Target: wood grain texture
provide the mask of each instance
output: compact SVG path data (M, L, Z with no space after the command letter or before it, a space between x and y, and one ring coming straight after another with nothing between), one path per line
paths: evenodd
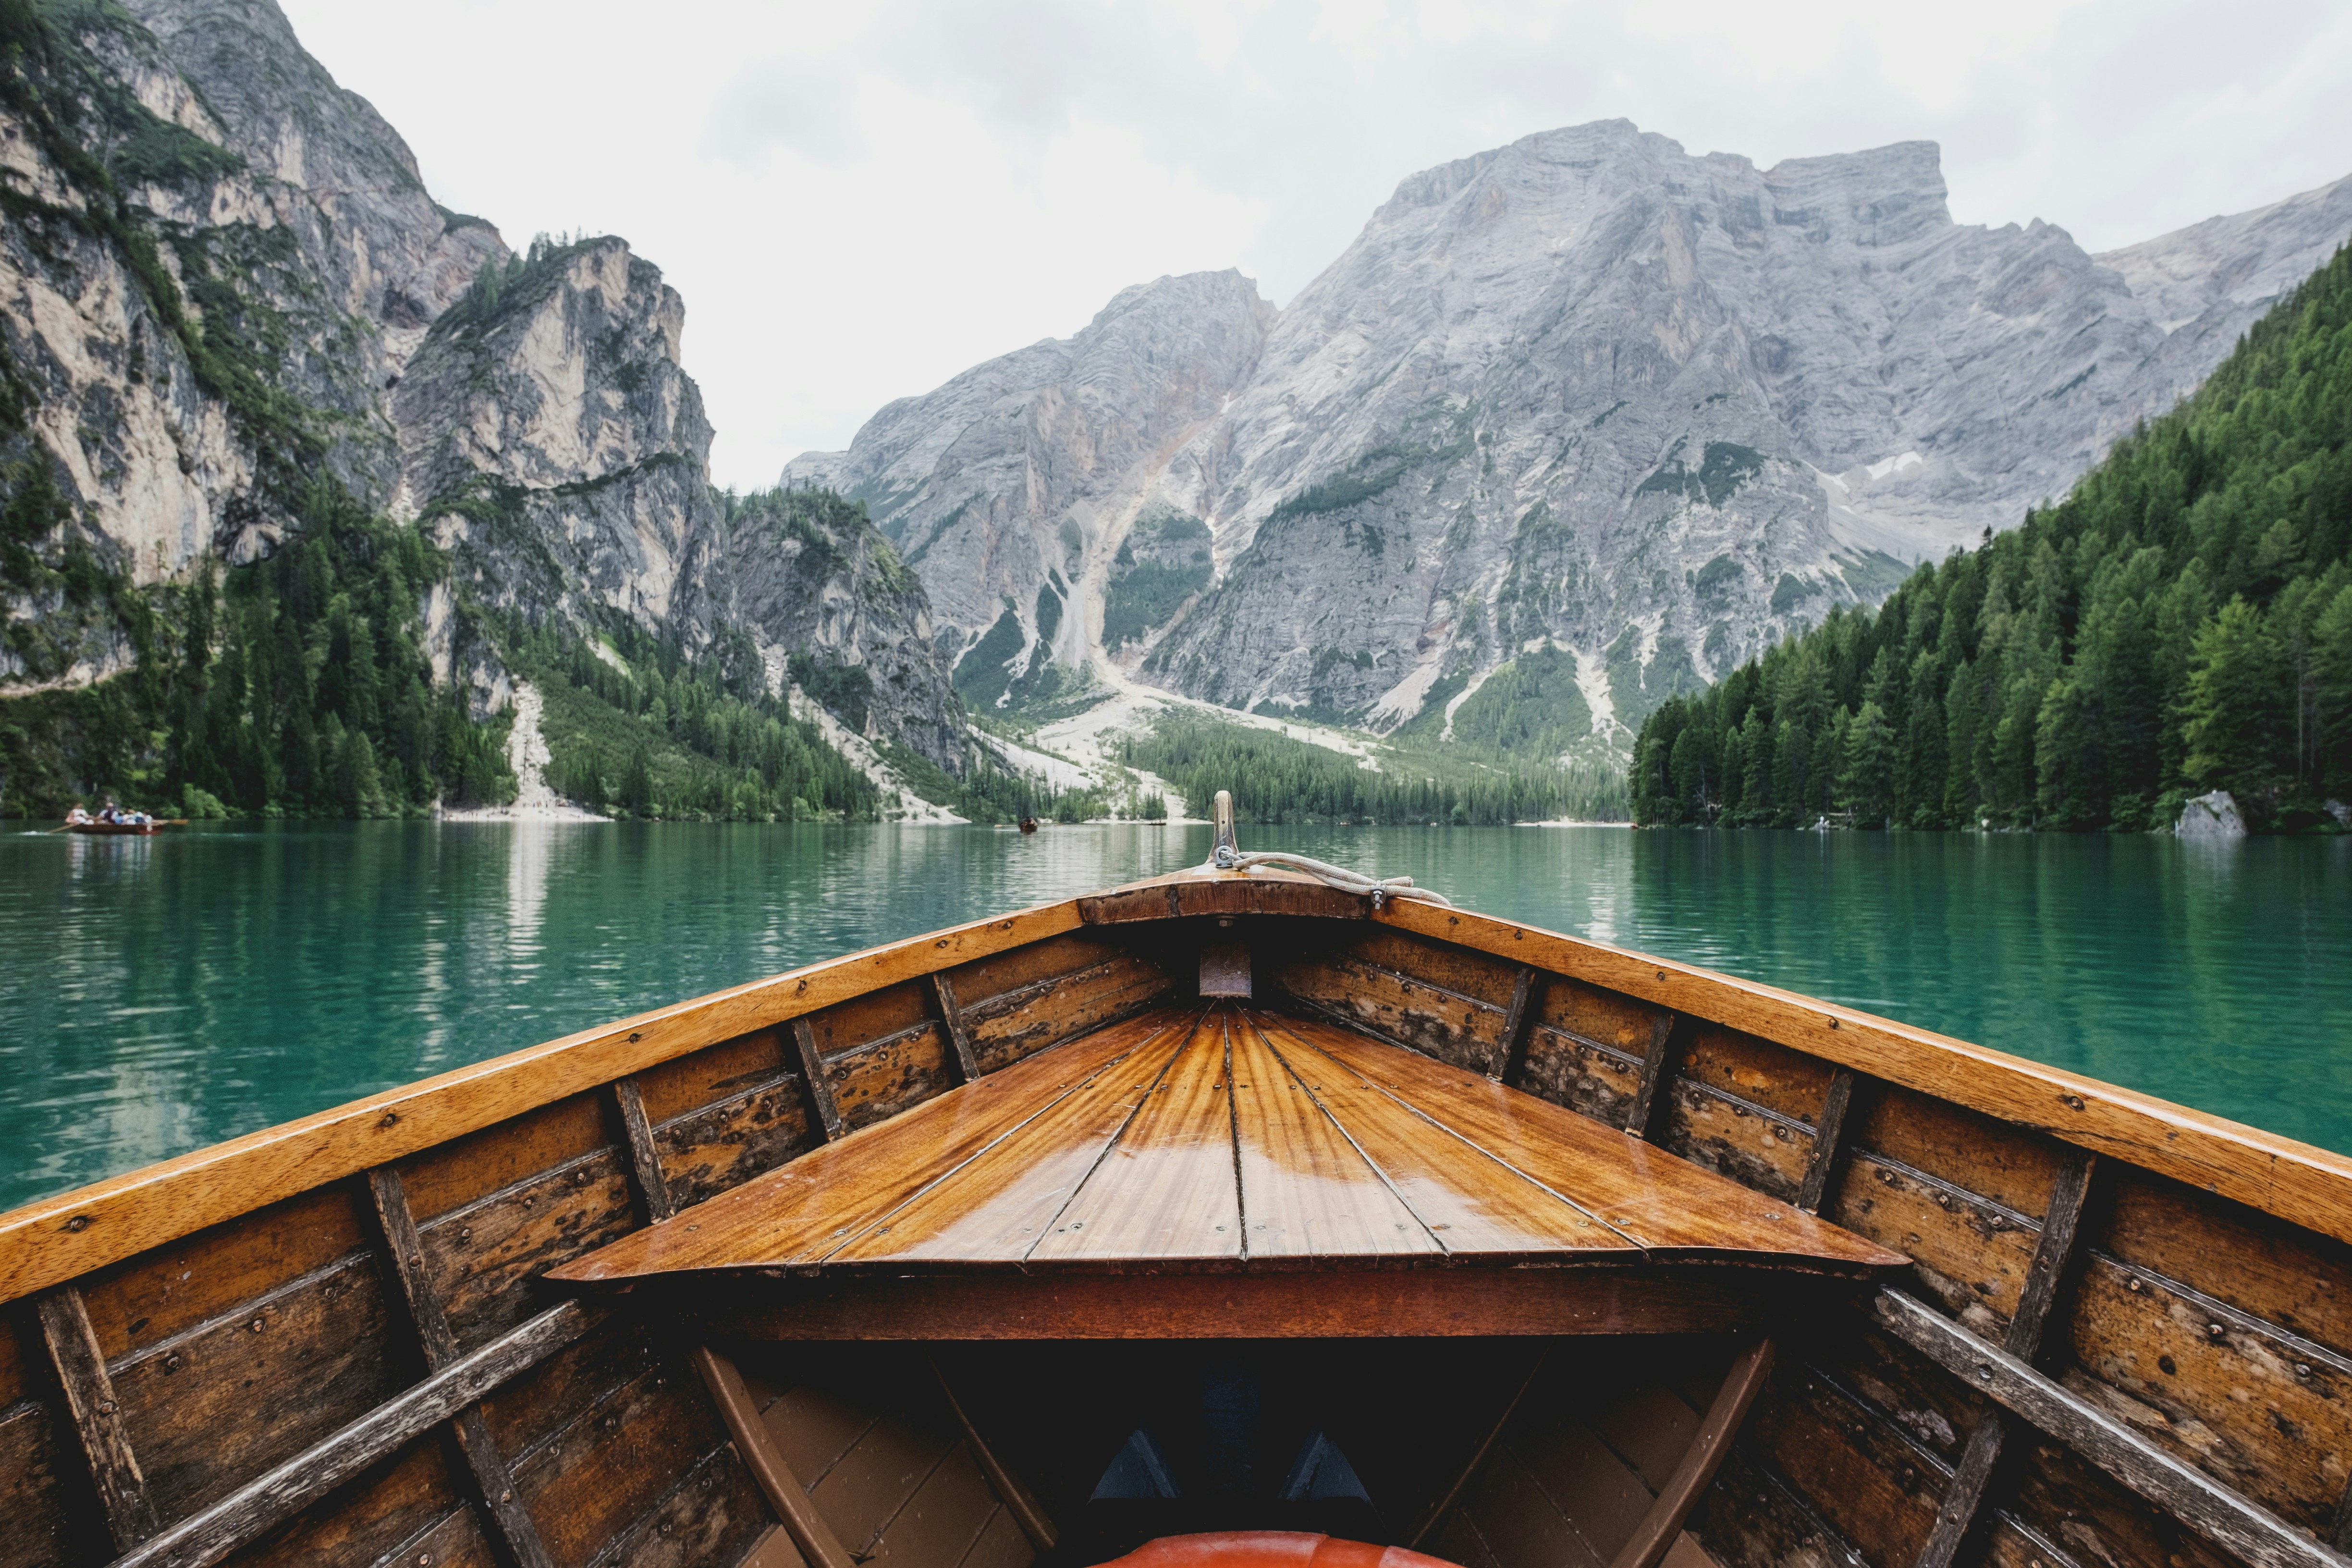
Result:
M68 1286L48 1291L37 1303L41 1331L89 1475L118 1551L128 1551L153 1536L159 1522L106 1363L79 1291Z
M114 1387L130 1430L136 1434L140 1461L159 1519L167 1521L209 1502L397 1394L419 1371L415 1357L401 1349L388 1291L373 1253L362 1253L291 1280L170 1340L112 1363Z
M216 1145L0 1215L0 1301L13 1300L273 1202L352 1176L709 1046L771 1026L884 985L915 978L1078 929L1076 900L1068 900L887 944L589 1029Z
M387 1166L369 1171L366 1181L397 1293L428 1372L437 1372L457 1358L460 1347L430 1283L422 1243L398 1173ZM517 1495L513 1478L478 1405L467 1407L456 1417L453 1429L492 1528L516 1568L552 1568L552 1562L529 1512Z
M944 971L930 975L933 997L943 1026L948 1035L961 1082L970 1083L981 1076L981 1070L957 996L952 976Z
M1871 1562L1902 1565L1913 1560L1931 1532L1944 1479L1939 1468L1926 1463L1907 1435L1818 1366L1790 1359L1781 1362L1769 1388L1751 1413L1740 1445L1769 1466L1841 1538Z
M1632 1536L1611 1560L1610 1568L1657 1568L1680 1535L1691 1511L1727 1458L1730 1445L1770 1372L1777 1351L1773 1340L1763 1337L1739 1354L1673 1472L1664 1479L1654 1503Z
M1883 1289L1874 1300L1880 1318L1897 1336L2051 1436L2228 1553L2259 1568L2342 1568L2347 1560L2189 1465L2173 1457L2016 1357L1985 1343L1923 1304L1899 1292Z
M1538 1021L1531 1027L1526 1054L1513 1086L1617 1129L1622 1129L1639 1085L1640 1057L1628 1058L1615 1048ZM1555 980L1549 989L1565 988L1567 982Z
M1638 1086L1628 1111L1624 1131L1635 1138L1653 1139L1661 1128L1660 1110L1668 1102L1677 1063L1677 1031L1686 1030L1686 1021L1674 1013L1661 1015L1653 1024L1642 1063Z
M797 1072L780 1071L718 1101L682 1112L667 1121L656 1121L655 1140L676 1206L688 1207L773 1170L824 1142L810 1118Z
M596 1557L654 1509L677 1479L726 1444L725 1432L709 1400L702 1396L683 1357L666 1358L605 1396L514 1462L519 1492L530 1509L559 1568L579 1568Z
M580 1160L541 1172L471 1205L419 1225L432 1282L460 1345L478 1345L519 1324L545 1304L537 1280L544 1271L629 1233L637 1226L637 1202L623 1150L607 1145Z
M1142 957L1122 952L1084 969L1053 973L1029 984L981 1000L963 999L962 1011L979 1067L987 1074L1168 1001L1176 986L1166 970Z
M1843 1154L1845 1123L1860 1078L1851 1068L1837 1068L1827 1088L1815 1126L1815 1133L1795 1203L1805 1212L1818 1214Z
M1234 1118L1232 1140L1241 1194L1246 1251L1251 1259L1340 1255L1374 1260L1393 1256L1440 1254L1444 1247L1370 1159L1331 1107L1266 1037L1260 1016L1229 1011L1225 1024Z
M681 1300L677 1310L704 1337L720 1341L926 1341L1445 1337L1495 1335L1713 1333L1746 1329L1784 1311L1802 1294L1801 1281L1761 1280L1742 1271L1439 1268L1399 1271L1235 1274L1068 1274L1033 1279L975 1275L776 1282L746 1305L721 1304L708 1290Z
M1164 1262L1240 1259L1244 1250L1244 1215L1234 1155L1234 1111L1229 1084L1229 1012L1220 1007L1201 1016L1165 1066L1147 1086L1140 1106L1114 1131L1079 1187L1025 1254L1032 1266L1144 1258Z
M1572 1112L1489 1082L1477 1075L1389 1048L1330 1026L1301 1022L1293 1031L1328 1057L1643 1247L1655 1258L1728 1254L1765 1255L1865 1271L1900 1266L1908 1259L1617 1133Z
M635 1078L624 1078L612 1085L615 1113L621 1122L630 1164L631 1177L648 1224L669 1218L677 1211L638 1082Z
M1523 1064L1528 1032L1540 1004L1542 983L1540 973L1530 965L1519 965L1494 1058L1487 1069L1489 1077L1505 1084L1514 1083Z
M685 1472L650 1509L600 1549L593 1562L622 1568L761 1568L762 1550L775 1568L793 1568L799 1555L788 1534L773 1524L763 1497L731 1442L724 1442Z
M2352 1159L2008 1054L1737 977L1465 911L1398 900L1370 917L1378 924L1438 938L1541 967L1650 1004L1738 1028L1793 1049L2168 1175L2342 1240L2352 1241Z
M814 1036L812 1026L806 1016L792 1020L791 1030L804 1088L809 1099L812 1114L828 1141L837 1140L844 1131L842 1116L836 1100L833 1080Z
M478 1515L465 1499L455 1443L426 1439L410 1444L257 1539L231 1560L236 1563L296 1563L320 1568L369 1568L407 1550L406 1563L414 1564L424 1542L439 1538L467 1552L488 1568L512 1568L499 1558L478 1529Z
M608 1283L693 1262L719 1250L770 1267L813 1265L991 1148L1026 1121L1146 1043L1158 1032L1150 1023L1139 1022L1116 1027L1003 1069L875 1128L865 1129L683 1213L670 1222L633 1234L605 1251L551 1272L551 1279L576 1283Z
M1502 1161L1442 1131L1425 1115L1328 1052L1315 1048L1320 1026L1256 1014L1249 1023L1282 1057L1286 1068L1328 1112L1433 1239L1432 1249L1454 1258L1501 1260L1531 1258L1557 1249L1564 1237L1586 1252L1631 1251L1636 1243Z
M743 1460L810 1568L856 1568L849 1553L814 1503L770 1434L740 1374L731 1359L705 1346L695 1349L692 1359Z
M1349 893L1305 878L1296 879L1257 874L1206 877L1178 876L1077 900L1080 917L1088 925L1111 925L1197 916L1283 915L1313 916L1349 921L1364 920L1370 913L1370 899L1364 895Z
M1079 1194L1145 1102L1188 1037L1187 1020L1164 1017L1123 1026L1111 1035L1110 1044L1132 1043L1000 1140L836 1247L828 1258L840 1267L919 1265L935 1259L1017 1266L1060 1227L1074 1240L1083 1239L1086 1217L1068 1215Z
M1755 1265L1865 1276L1908 1261L1759 1194L1484 1078L1325 1024L1287 1020L1220 1003L1195 1016L1164 1009L956 1090L888 1126L862 1132L768 1178L551 1272L551 1279L608 1288L656 1276L1022 1269L1027 1272L1410 1266L1610 1258L1647 1262L1737 1259Z
M104 1554L103 1541L86 1539L93 1525L79 1500L83 1489L74 1473L81 1468L78 1458L68 1455L72 1441L59 1430L65 1424L47 1405L25 1399L0 1408L0 1516L9 1526L0 1532L0 1568L48 1568Z
M283 1288L289 1282L363 1255L373 1244L363 1193L355 1184L344 1183L263 1207L89 1277L79 1283L101 1348L110 1364L143 1354Z
M2095 1252L2084 1262L2062 1344L2053 1347L2053 1375L2073 1391L2173 1454L2305 1530L2329 1535L2352 1468L2352 1368L2345 1359L2158 1275L2129 1269Z
M595 1310L567 1301L446 1368L205 1508L176 1522L118 1559L114 1568L207 1568L409 1441L438 1426L512 1378L589 1331L601 1319Z
M1504 1005L1345 953L1328 957L1311 957L1273 968L1275 984L1309 1010L1390 1042L1458 1067L1484 1072L1499 1048L1505 1017Z
M1685 1077L1677 1077L1664 1094L1664 1103L1652 1129L1652 1142L1706 1170L1795 1206L1812 1142L1811 1127L1735 1095Z

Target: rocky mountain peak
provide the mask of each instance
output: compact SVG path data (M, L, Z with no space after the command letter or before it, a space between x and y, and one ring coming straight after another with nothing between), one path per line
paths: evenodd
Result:
M136 655L133 616L303 541L314 527L388 541L412 524L428 539L406 581L425 595L418 635L404 605L371 606L378 646L403 659L413 634L435 677L470 688L478 718L505 704L516 647L611 651L613 638L675 663L716 655L744 691L793 685L836 708L838 726L885 751L902 745L956 773L969 758L961 712L937 657L921 589L855 505L717 496L708 479L710 420L680 360L685 305L655 267L615 237L541 240L513 255L491 226L436 205L399 134L305 52L272 0L128 0L122 5L35 7L26 16L47 47L9 63L19 74L0 116L13 205L0 235L0 500L39 525L0 563L0 698L37 686L82 687L121 672ZM754 796L765 801L789 772L772 745ZM265 728L312 722L300 702L259 715ZM234 792L256 806L269 792L249 778ZM425 764L412 754L401 777L416 784ZM127 198L118 214L93 168Z
M1554 738L1581 723L1591 746L1613 752L1656 701L1709 679L1839 604L1875 603L1907 570L2059 493L2137 419L2168 404L2220 359L2256 303L2303 275L2352 227L2352 184L2096 259L2056 225L1957 225L1933 142L1757 165L1734 153L1699 155L1621 119L1549 131L1412 174L1278 317L1218 286L1193 306L1168 280L1121 294L1085 333L1011 354L877 415L846 453L801 458L791 472L835 477L866 496L933 594L943 645L998 702L1068 700L1068 683L1035 683L1038 662L1131 674L1214 702L1369 725L1443 728L1486 680L1535 651L1571 668L1578 700L1519 726ZM1148 510L1155 521L1140 551L1122 532ZM1189 332L1168 310L1204 312Z
M1254 371L1276 314L1249 279L1232 269L1161 278L1121 291L1072 338L1045 341L961 374L929 395L894 403L867 423L847 452L803 455L785 469L784 483L824 483L871 503L877 521L921 575L937 616L942 652L952 660L1009 614L1024 651L1036 642L1042 616L1063 632L1060 603L1073 580L1108 565L1148 487ZM1056 603L1040 611L1041 594Z

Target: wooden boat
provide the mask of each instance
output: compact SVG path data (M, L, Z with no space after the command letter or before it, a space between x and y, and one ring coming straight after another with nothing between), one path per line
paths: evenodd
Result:
M77 834L97 836L149 836L158 833L163 826L175 824L170 821L152 820L138 824L98 821L65 824L66 831Z
M1267 1559L1397 1567L1408 1547L1472 1568L2344 1568L2352 1403L2352 1161L2076 1076L1769 987L1402 895L1244 863L961 924L574 1035L0 1215L0 1563L715 1564L998 1568L1103 1563L1151 1537L1285 1529L1371 1543Z

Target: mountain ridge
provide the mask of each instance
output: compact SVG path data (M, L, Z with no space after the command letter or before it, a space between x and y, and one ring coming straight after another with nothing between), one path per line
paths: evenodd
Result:
M682 360L684 301L617 237L541 241L517 254L489 224L436 205L399 133L308 55L273 0L144 0L92 7L0 0L0 194L11 219L0 237L0 762L15 810L110 788L154 800L187 786L243 810L412 810L498 788L495 759L522 662L548 671L578 666L546 637L620 667L613 699L656 715L652 728L614 721L638 753L603 756L640 783L639 808L742 811L841 809L846 800L822 742L782 723L793 690L880 749L900 749L952 780L972 759L961 707L931 650L928 603L859 510L725 500L709 483L709 422ZM599 754L554 737L555 763L579 773ZM549 715L596 712L589 689Z
M2191 390L2275 292L2298 281L2352 226L2352 180L2093 258L2055 225L1959 226L1950 219L1936 144L1921 141L1758 167L1737 153L1700 156L1619 120L1544 132L1406 176L1340 256L1266 324L1255 361L1188 367L1230 395L1164 461L1064 493L1054 477L1097 433L1029 423L1017 487L925 452L949 453L993 405L970 395L1015 360L1033 364L1094 331L1024 349L879 413L845 452L796 458L787 480L823 477L866 499L935 594L941 647L969 689L976 655L1004 665L1000 704L1081 689L1107 665L1181 695L1385 730L1430 716L1535 648L1574 658L1592 747L1621 752L1643 713L1842 604L1875 604L1913 563L2021 521L2026 506L2061 492L2119 436ZM1100 647L1106 592L1124 531L1155 507L1201 520L1213 533L1215 581L1137 644ZM1062 562L1024 552L998 522L1015 488L1027 542L1076 518L1080 542ZM1050 619L1063 681L1037 681L1039 629ZM993 565L984 590L950 596L975 561ZM1160 319L1150 346L1174 353L1183 323Z

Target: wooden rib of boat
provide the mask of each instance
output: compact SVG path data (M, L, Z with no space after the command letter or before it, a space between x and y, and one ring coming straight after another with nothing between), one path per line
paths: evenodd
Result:
M1374 1544L1284 1560L1371 1563L1387 1545L1477 1568L2345 1568L2352 1433L2352 1161L2134 1093L1773 988L1422 900L1351 892L1281 870L1206 868L915 937L553 1041L0 1215L0 1563L751 1564L758 1568L1077 1568L1185 1531L1294 1529Z

